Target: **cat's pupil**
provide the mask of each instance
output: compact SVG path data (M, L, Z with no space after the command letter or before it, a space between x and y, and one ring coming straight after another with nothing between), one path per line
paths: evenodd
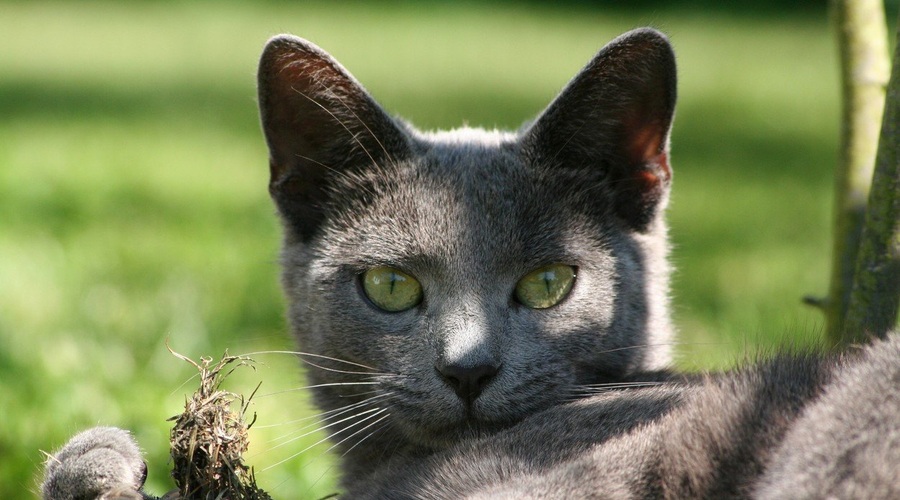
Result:
M515 296L518 302L530 308L537 309L545 309L559 304L570 292L575 280L575 269L571 266L563 264L552 264L533 271L522 278L516 285Z
M397 312L409 309L421 303L422 291L420 283L412 276L394 268L386 266L379 266L365 272L362 278L363 290L369 301L382 310L389 312Z
M546 287L546 289L548 296L551 294L551 284L555 279L555 274L551 271L549 271L544 273L544 280Z

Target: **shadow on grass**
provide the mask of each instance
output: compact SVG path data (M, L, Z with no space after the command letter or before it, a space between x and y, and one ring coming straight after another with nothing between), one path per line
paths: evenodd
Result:
M0 82L0 122L6 121L11 122L24 119L60 122L114 120L126 123L161 118L167 119L204 120L209 126L224 127L243 133L258 133L256 114L255 95L249 84L246 88L208 85L204 82L195 86L186 86L181 83L168 86L156 85L139 88L126 88L119 81L108 86L94 85L78 85L67 82L51 83L44 80L17 80Z
M676 165L694 161L715 167L707 173L710 177L771 184L776 189L781 182L807 186L811 190L830 189L837 155L838 129L836 116L833 123L819 124L814 128L804 128L803 123L780 124L775 122L785 116L771 113L762 117L751 118L745 115L737 104L704 100L682 104L673 133L673 144Z
M20 80L0 83L0 122L39 121L58 123L120 122L125 125L156 120L172 120L195 124L200 128L220 129L262 140L258 122L254 91L251 86L186 86L180 83L127 89L120 85L90 86ZM725 156L717 168L717 172L770 180L791 179L820 187L829 181L823 174L822 164L834 162L836 136L822 136L822 131L836 132L836 126L787 133L777 128L761 126L742 114L740 104L703 101L680 104L674 135L676 152L680 158L706 153ZM468 88L409 95L389 94L379 97L389 111L407 118L422 129L451 128L465 124L488 128L515 129L538 114L545 104L545 96L519 95L486 89Z
M258 123L255 90L249 78L247 85L208 86L204 83L191 86L179 82L166 85L149 85L139 88L127 88L117 82L110 85L80 85L64 82L50 83L45 80L21 80L0 82L0 123L27 120L42 120L55 123L76 122L117 121L125 124L157 119L197 122L200 127L222 128L235 133L261 135ZM456 127L466 122L476 125L484 123L486 127L516 128L524 121L536 115L544 104L534 97L480 89L451 89L440 95L429 93L414 95L385 92L376 97L392 113L399 113L424 129Z

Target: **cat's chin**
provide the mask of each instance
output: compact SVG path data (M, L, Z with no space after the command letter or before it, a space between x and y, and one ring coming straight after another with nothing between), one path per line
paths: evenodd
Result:
M408 437L413 443L430 448L444 448L455 444L461 441L487 436L508 428L516 424L516 420L500 421L492 421L482 420L470 417L454 423L449 423L444 425L423 427L419 425L408 424L404 426Z

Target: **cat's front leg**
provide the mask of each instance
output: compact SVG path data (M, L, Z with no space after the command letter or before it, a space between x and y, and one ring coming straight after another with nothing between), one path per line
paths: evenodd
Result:
M114 500L144 500L156 498L140 492L146 478L146 466L139 447L129 432L115 427L96 427L77 434L61 448L47 457L41 491L44 500L70 500L81 499Z

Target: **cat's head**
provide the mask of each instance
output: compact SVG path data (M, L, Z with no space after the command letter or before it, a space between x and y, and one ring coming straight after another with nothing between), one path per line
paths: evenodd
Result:
M290 322L303 351L348 362L321 359L310 372L321 405L333 409L371 397L386 410L386 426L413 443L437 446L466 432L499 428L576 394L584 384L619 378L637 370L661 368L669 362L668 275L666 229L663 217L671 180L668 143L676 96L675 59L666 37L644 28L625 34L604 47L534 121L513 133L467 129L425 134L388 115L338 62L310 42L286 35L270 40L262 56L259 73L259 102L263 127L270 152L270 191L284 224L283 284L289 304Z

